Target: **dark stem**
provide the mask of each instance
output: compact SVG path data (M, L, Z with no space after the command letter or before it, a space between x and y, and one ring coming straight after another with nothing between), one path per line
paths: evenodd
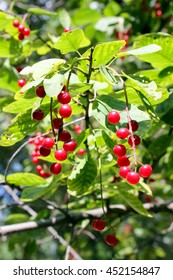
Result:
M53 99L51 96L50 103L50 118L51 122L52 132L53 134L56 147L57 150L58 148L57 139L56 138L56 134L54 129L53 120Z

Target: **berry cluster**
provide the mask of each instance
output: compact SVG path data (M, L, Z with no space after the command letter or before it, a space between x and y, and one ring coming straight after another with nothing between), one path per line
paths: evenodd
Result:
M79 124L75 124L73 128L76 134L79 135L82 131L82 129L80 125ZM83 156L85 153L85 149L81 148L78 150L78 155Z
M106 226L106 222L104 220L98 219L94 219L91 224L92 228L96 231L100 231L104 230ZM111 246L116 246L119 242L119 241L115 235L116 234L108 234L107 236L106 234L105 241L106 243Z
M161 5L159 2L157 2L154 7L156 17L161 17L163 13L162 14Z
M18 39L20 40L24 40L25 36L29 36L30 34L30 29L25 27L23 27L25 26L18 21L19 20L14 20L13 22L13 26L18 29L19 34L18 35Z
M136 170L136 166L137 162L134 162L135 166L135 171L131 170L129 166L132 165L130 161L130 156L126 155L127 151L126 147L122 144L118 144L114 146L113 151L114 155L117 156L117 163L119 167L120 167L119 172L120 177L126 179L128 183L133 184L137 184L139 181L141 175L144 179L150 176L152 172L152 167L148 164L142 164L140 168L139 169L139 174ZM130 120L126 127L119 128L116 132L116 134L117 138L122 139L127 139L128 144L135 153L136 153L136 146L140 145L141 140L139 136L133 133L138 130L138 122L135 120ZM108 113L107 119L110 124L118 124L120 120L120 115L118 111L112 110L112 111Z

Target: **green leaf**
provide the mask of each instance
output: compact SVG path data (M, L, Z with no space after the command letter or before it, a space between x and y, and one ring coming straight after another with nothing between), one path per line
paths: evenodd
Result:
M100 65L99 68L100 72L109 83L114 84L112 85L118 84L118 82L116 78L110 70L105 68L103 65Z
M60 9L58 12L58 14L59 20L61 24L64 28L72 26L71 25L71 20L68 12L64 9Z
M12 38L9 40L3 40L3 38L0 38L0 56L1 58L5 58L9 57L10 58L15 57L20 55L21 51L21 46L19 41L15 40Z
M47 191L47 187L43 187L39 186L40 187L35 186L37 187L30 187L24 188L24 190L22 192L21 200L25 202L30 202L35 200L39 198L44 195Z
M20 89L19 88L17 83L17 79L18 79L17 73L14 72L14 69L8 67L2 66L0 68L0 88L3 89L13 92L15 92Z
M92 88L92 84L82 83L73 83L75 84L70 84L69 89L71 95L74 96L74 97L79 95L79 94L83 93L88 90Z
M103 130L102 133L103 138L105 142L105 143L110 149L112 151L115 145L115 141L113 141L109 135Z
M149 54L157 52L161 50L162 50L161 46L160 46L156 44L149 44L151 45L147 45L147 46L135 49L134 49L124 52L118 54L118 57L132 55L136 56Z
M25 99L25 101L22 99L21 99L17 101L15 101L9 104L5 107L4 107L3 111L6 112L13 114L20 113L22 113L33 107L33 106L35 99L35 98L33 99Z
M39 8L29 8L28 10L28 14L29 13L37 15L42 15L53 16L57 16L57 14L53 12L43 9Z
M148 213L148 212L144 207L140 200L133 194L125 190L125 186L124 189L121 185L121 187L118 187L119 193L120 193L122 197L130 207L140 214L148 217L152 217L152 215Z
M81 161L77 167L72 172L68 179L68 190L71 195L76 196L80 196L85 195L93 191L95 187L94 186L94 181L96 177L97 173L97 167L95 161L90 157L92 156L87 156L85 159L81 160Z
M150 187L145 183L141 181L138 183L138 187L139 191L140 191L147 194L147 195L152 196L152 192Z
M90 133L90 130L88 129L84 130L75 138L75 140L77 143L77 147L79 147L83 142L84 144L85 139L86 140Z
M30 219L29 215L21 213L15 213L17 214L12 214L8 216L7 215L6 222L8 224L12 224L21 223L29 221L29 217Z
M7 176L7 181L9 184L13 184L19 186L34 186L46 184L46 181L41 177L35 174L31 173L15 173Z
M62 89L64 85L65 80L64 75L59 74L55 74L52 78L48 79L44 79L44 82L43 83L46 94L50 97L57 97L57 96L60 92Z
M72 19L72 25L79 26L90 24L94 23L98 21L100 17L100 15L99 11L87 8L83 8L81 9L77 9L75 13L73 14Z
M89 39L86 38L84 34L83 30L79 29L73 29L75 30L70 30L72 31L62 33L58 40L54 46L54 48L58 49L64 54L71 52L77 52L78 50L79 49L88 46L90 43Z
M139 58L149 63L155 68L163 69L171 65L173 65L173 55L172 57L173 49L173 37L170 35L162 33L154 33L152 34L147 34L139 36L134 43L134 48L138 48L146 46L150 44L155 44L159 45L162 49L159 51L154 53L141 55L138 55Z
M164 155L172 140L170 136L168 135L161 135L161 136L155 139L152 139L152 141L148 148L149 151L153 157L157 159L158 158L162 155Z

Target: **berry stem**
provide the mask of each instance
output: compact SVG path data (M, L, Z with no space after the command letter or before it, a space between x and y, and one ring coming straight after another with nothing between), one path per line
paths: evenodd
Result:
M52 131L54 138L56 149L58 149L57 139L56 138L56 134L54 129L53 118L53 99L51 96L50 103L50 117L51 123Z

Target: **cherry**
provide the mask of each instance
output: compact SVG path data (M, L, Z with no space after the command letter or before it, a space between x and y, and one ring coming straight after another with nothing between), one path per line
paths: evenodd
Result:
M22 41L23 39L24 41L24 36L21 32L20 34L19 32L18 39Z
M42 169L39 173L41 177L46 178L50 177L52 175L50 173L46 172L43 170Z
M36 171L39 172L42 170L42 166L41 165L37 165L36 167Z
M85 150L81 148L81 149L78 150L78 154L81 156L83 156L85 154Z
M51 150L46 148L43 146L41 146L39 151L41 156L47 157L49 154L50 156Z
M53 123L54 129L59 129L61 125L61 118L57 118L59 117L53 119Z
M140 144L141 140L139 136L134 134L135 135L130 135L128 138L128 142L130 146L133 146L133 142L132 139L134 139L134 145L137 146Z
M39 108L35 110L32 115L33 119L39 121L43 119L44 117L44 112L40 109Z
M74 124L74 129L76 133L76 134L80 134L82 131L82 129L80 125L76 124L75 126Z
M116 246L119 242L119 241L114 234L110 234L106 236L105 241L108 245L112 246Z
M65 150L63 149L58 149L60 150L56 150L54 154L54 156L57 160L62 161L66 160L67 158L67 154Z
M22 32L24 36L29 36L30 34L30 29L26 28L24 28L24 30Z
M18 27L18 31L24 35L23 32L25 28L21 23Z
M18 86L22 88L27 82L25 79L22 78L18 80Z
M72 152L76 149L77 145L77 144L75 140L71 140L69 141L64 143L63 147L66 152Z
M55 142L54 139L51 138L51 137L47 137L43 140L42 145L42 146L48 149L50 149L54 146Z
M127 180L130 184L137 184L138 183L140 179L140 175L135 171L130 171L130 173L129 171L126 178Z
M67 104L64 104L60 106L59 110L59 114L60 114L62 118L67 118L71 115L72 111L72 110L71 106Z
M38 164L40 160L39 159L37 156L33 156L35 157L32 157L32 161L34 164Z
M119 144L119 145L114 146L113 151L114 155L120 157L124 156L126 153L126 147L123 145Z
M145 164L141 166L139 170L139 174L143 177L145 178L149 177L152 173L152 167L150 165L146 164Z
M70 27L66 27L65 29L64 27L64 32L68 32L72 30L72 28Z
M130 164L130 160L125 156L121 156L123 157L119 157L117 160L117 163L119 167L125 166L129 166Z
M132 129L133 133L134 131L135 133L136 129L137 131L139 126L137 121L135 120L131 120L130 122ZM129 123L127 123L127 127L129 130Z
M132 170L127 166L123 166L121 167L120 168L119 173L120 177L125 178L127 177L127 174Z
M50 167L50 170L52 174L57 175L57 174L61 173L62 168L61 164L57 163L52 163Z
M18 66L17 68L16 66L16 70L18 71L19 74L22 70L22 67Z
M106 225L105 221L97 219L94 219L91 224L91 225L94 230L101 231L106 227Z
M120 115L117 111L113 110L112 111L108 113L107 119L109 123L114 124L115 124L119 123L120 119Z
M162 14L162 10L157 10L156 13L156 17L161 17L163 13Z
M36 95L41 98L45 97L46 94L43 86L39 86L36 90Z
M126 128L121 128L116 131L116 136L121 139L124 139L129 136L130 133L128 129Z
M149 196L146 196L145 198L145 202L150 203L152 200L153 199Z
M68 104L71 100L71 95L67 92L61 91L58 95L58 102L62 104Z
M64 130L60 132L59 135L59 139L57 140L61 141L66 142L71 140L71 135L68 131Z
M14 20L13 22L13 26L17 28L18 26L19 28L20 22L18 20Z

